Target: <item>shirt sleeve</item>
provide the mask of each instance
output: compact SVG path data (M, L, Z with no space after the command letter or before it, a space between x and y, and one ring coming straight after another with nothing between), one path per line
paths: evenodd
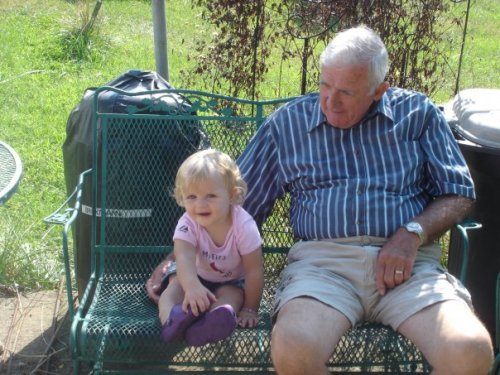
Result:
M237 161L242 175L248 186L248 190L247 197L243 205L245 209L255 220L258 226L261 226L271 211L276 200L284 195L284 188L280 182L279 157L278 148L272 133L272 129L278 116L275 111L261 126Z
M195 229L195 224L189 217L185 212L179 220L175 229L173 237L173 240L179 240L177 239L183 240L191 244L197 248L198 242Z
M425 171L428 178L425 179L425 189L433 196L439 196L447 194L454 194L470 198L475 200L474 184L465 160L459 147L443 115L437 107L431 103L427 112L426 119L427 126L421 138L421 144L425 151L427 156L427 161L425 167Z
M238 252L242 255L249 254L262 245L262 240L256 223L252 217L242 208L238 207L235 211L237 216L237 223L235 228L236 230Z

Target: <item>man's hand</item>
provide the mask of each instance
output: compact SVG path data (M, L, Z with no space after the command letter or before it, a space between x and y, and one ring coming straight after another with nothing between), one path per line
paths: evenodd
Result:
M173 259L173 257L169 257L158 265L153 271L150 277L146 282L146 287L147 293L150 299L157 304L158 304L161 293L162 292L161 287L161 283L163 276L167 271L168 266L169 266Z
M376 284L380 295L385 295L388 289L391 289L401 284L410 278L412 270L419 246L421 245L419 237L415 234L411 233L400 227L381 249L378 256L376 270Z

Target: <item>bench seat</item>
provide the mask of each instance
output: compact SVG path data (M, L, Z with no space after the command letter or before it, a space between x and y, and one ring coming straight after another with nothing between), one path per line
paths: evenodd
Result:
M294 241L288 218L290 200L288 196L277 202L271 215L261 229L264 242L265 287L259 312L261 320L255 329L238 328L227 340L197 348L186 346L185 342L166 344L160 340L160 325L157 306L146 295L145 283L152 271L172 249L171 234L181 211L170 194L176 170L184 157L181 149L193 144L195 137L185 133L199 127L206 134L211 145L237 158L267 115L290 98L267 101L254 101L189 90L158 90L130 93L111 87L101 87L93 93L93 117L94 147L91 168L82 173L74 193L68 200L68 209L64 206L48 218L46 222L63 224L63 252L65 259L66 285L71 323L70 342L75 374L86 369L95 373L177 373L258 374L273 373L270 351L271 320L270 315L274 294L286 263L287 252ZM331 371L345 374L370 372L389 373L428 373L431 369L419 350L409 341L390 328L377 324L366 324L349 331L343 336L328 364ZM85 250L70 248L70 233L75 224L82 225L81 216L88 219L88 230L91 276L77 307L72 303L75 292L73 255ZM128 96L146 97L142 107L130 106L118 113L100 111L99 97L110 93L118 96L123 103ZM462 229L455 232L461 235L458 258L463 262L467 260L466 230Z

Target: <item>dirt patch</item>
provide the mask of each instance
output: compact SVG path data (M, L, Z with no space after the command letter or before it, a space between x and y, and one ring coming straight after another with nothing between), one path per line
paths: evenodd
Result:
M55 374L66 375L72 373L72 368L68 341L69 329L69 320L67 316L67 306L66 295L61 283L59 290L55 291L36 291L22 292L13 288L9 288L0 286L0 374Z

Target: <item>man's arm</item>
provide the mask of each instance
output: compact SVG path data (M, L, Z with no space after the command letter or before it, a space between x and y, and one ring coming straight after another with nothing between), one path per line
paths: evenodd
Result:
M162 292L161 287L161 283L163 276L167 271L167 269L170 264L175 258L173 252L168 254L165 260L160 263L153 271L150 277L146 282L146 290L148 295L152 301L158 304L161 293Z
M272 134L271 126L273 122L268 119L259 129L247 146L237 161L239 167L243 178L248 186L248 191L243 206L248 213L253 217L260 228L270 213L274 205L275 200L283 196L285 192L283 187L279 178L280 171L278 147Z
M411 275L412 270L418 249L422 244L418 235L414 233L408 232L404 227L397 229L380 251L377 262L376 277L377 287L381 296L385 294L387 289L391 289L409 279ZM471 199L456 195L444 195L433 200L421 214L412 219L420 224L424 231L424 242L427 243L439 237L454 225L460 223L471 211L475 202Z
M472 199L456 195L444 195L433 200L423 212L414 219L422 225L426 237L425 242L429 242L438 238L453 226L461 222L471 213L474 203Z

